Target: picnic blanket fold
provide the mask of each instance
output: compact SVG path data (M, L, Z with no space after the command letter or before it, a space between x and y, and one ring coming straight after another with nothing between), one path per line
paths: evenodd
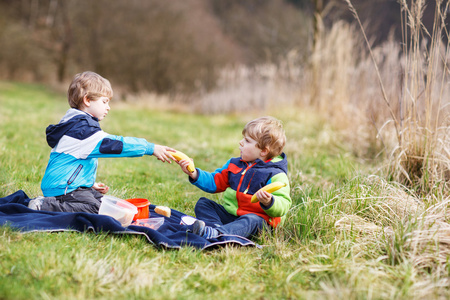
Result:
M86 232L91 231L96 233L105 232L113 234L132 234L144 236L149 242L159 248L175 249L179 249L183 247L192 247L203 250L210 249L226 245L255 246L259 246L250 240L243 237L230 235L222 235L215 239L205 239L190 232L190 226L180 224L183 213L172 209L172 213L170 218L164 217L164 224L156 230L147 227L131 225L127 227L122 227L120 223L113 218L108 216L81 212L79 213L36 211L29 208L27 206L30 199L24 191L19 190L14 193L0 199L0 226L9 226L20 231L25 233L34 232L48 232L69 231ZM155 205L150 205L150 217L163 217L154 212Z

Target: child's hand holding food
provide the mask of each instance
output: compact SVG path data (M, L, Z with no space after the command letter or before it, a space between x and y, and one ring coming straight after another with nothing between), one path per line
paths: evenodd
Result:
M269 207L272 203L272 194L268 192L263 190L259 190L255 195L259 202L263 204L264 206Z
M185 173L190 176L193 180L196 180L198 176L198 173L196 169L194 167L193 171L190 171L190 166L192 165L192 161L184 159L177 162L180 166L184 173Z
M176 160L176 161L180 166L184 173L188 174L191 178L195 180L197 177L197 171L194 164L193 159L187 156L187 155L180 151L175 150L174 152L171 152L171 154Z

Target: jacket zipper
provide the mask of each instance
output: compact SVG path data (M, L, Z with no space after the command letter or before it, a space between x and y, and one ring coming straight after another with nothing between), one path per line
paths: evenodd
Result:
M253 163L252 165L248 166L248 164L246 163L248 167L244 170L245 171L240 174L243 174L240 179L237 189L237 191L235 192L239 193L242 182L246 172L257 163Z
M64 195L66 195L67 191L68 188L71 183L73 183L73 182L76 178L80 172L83 167L84 166L80 164L68 180L67 183L66 189L65 190Z

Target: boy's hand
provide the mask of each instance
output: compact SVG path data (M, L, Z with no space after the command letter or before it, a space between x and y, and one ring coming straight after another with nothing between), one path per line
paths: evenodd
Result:
M93 188L99 192L103 194L105 194L109 191L109 187L107 186L103 183L93 183L95 184L91 187Z
M260 203L267 207L271 205L272 203L272 194L261 190L256 193L256 196Z
M157 157L157 159L163 162L167 162L171 163L171 160L176 161L176 159L170 154L171 150L173 153L175 150L169 147L165 146L157 145L155 143L154 149L153 156Z
M196 180L198 176L198 172L196 168L193 173L186 169L189 165L191 163L187 160L181 160L177 162L180 166L184 173L185 173L190 176L193 180Z

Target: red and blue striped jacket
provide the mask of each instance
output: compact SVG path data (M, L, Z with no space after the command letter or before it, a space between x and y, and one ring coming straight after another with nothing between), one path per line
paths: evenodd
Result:
M238 216L252 213L263 217L270 226L275 227L282 222L292 203L290 196L290 188L287 175L288 165L286 156L284 153L267 161L257 160L251 164L243 160L239 157L230 159L221 167L212 172L207 172L197 168L198 174L198 178L194 182L191 178L190 182L205 192L214 193L224 192L223 199L223 205L229 213ZM276 181L286 183L286 186L273 193L273 200L270 206L266 207L259 202L255 203L251 203L251 196L261 188L266 185Z

